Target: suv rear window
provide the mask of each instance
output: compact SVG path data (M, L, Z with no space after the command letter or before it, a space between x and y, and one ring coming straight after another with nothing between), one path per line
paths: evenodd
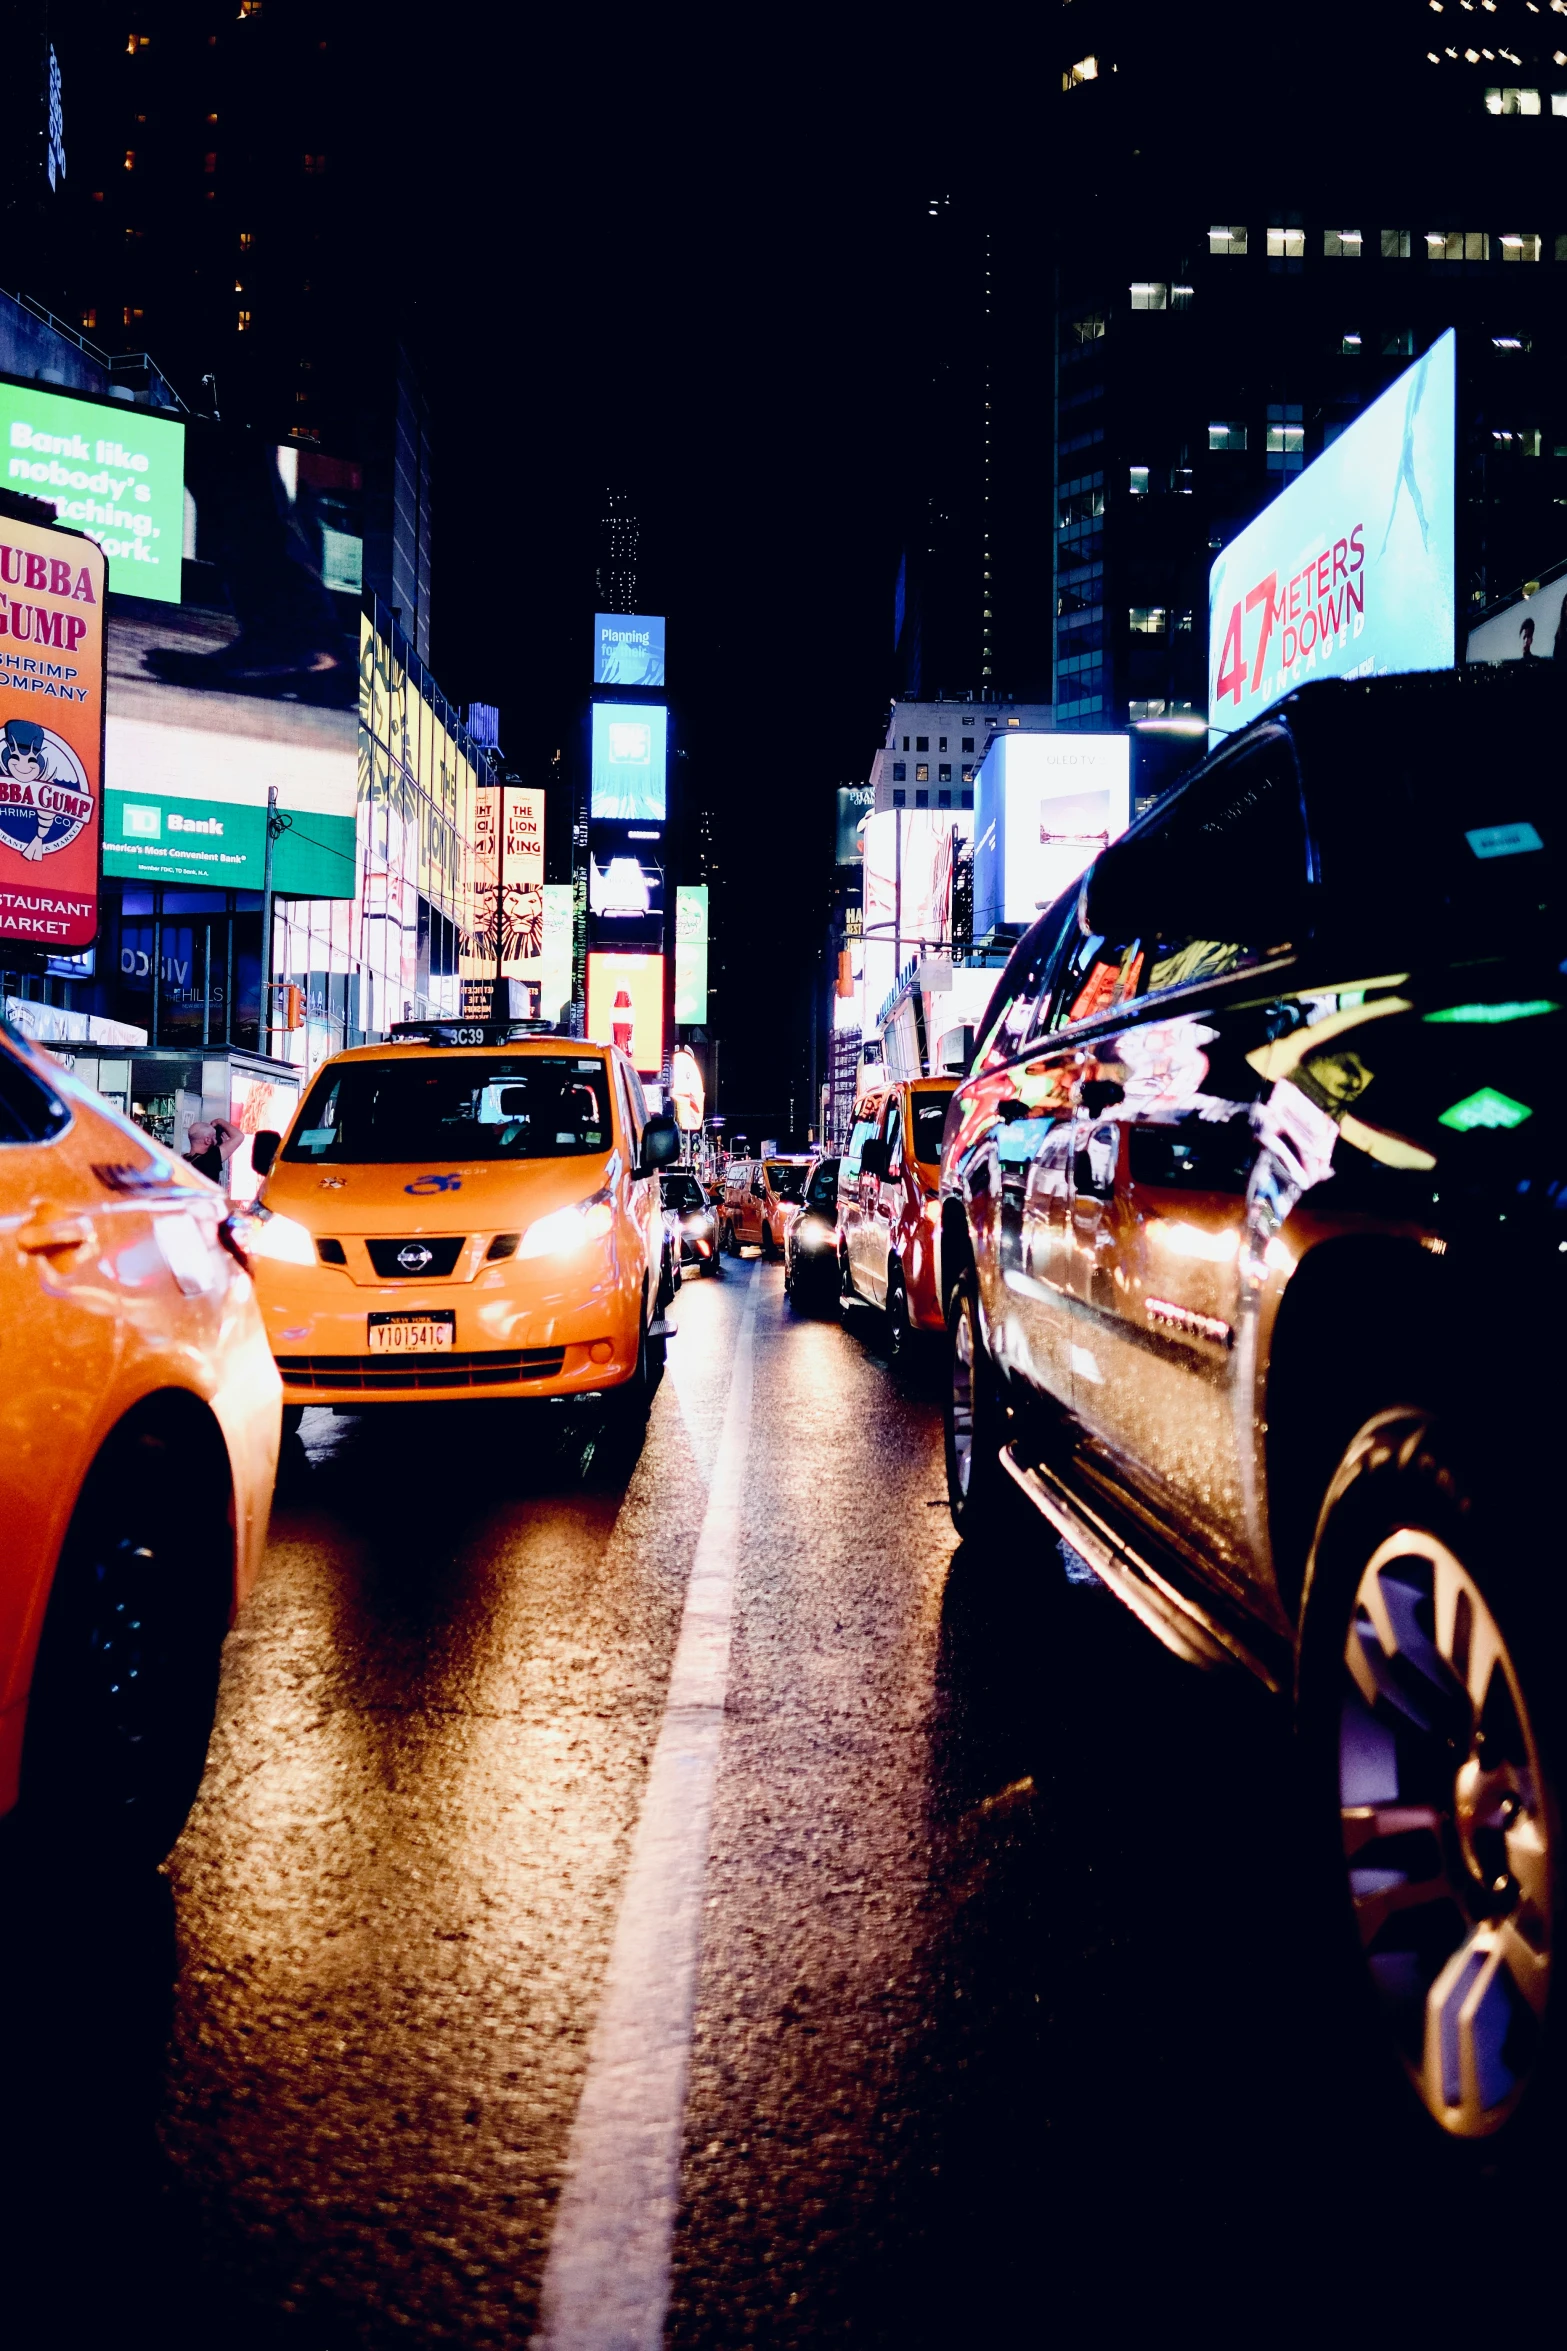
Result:
M767 1177L775 1196L785 1201L796 1202L800 1199L807 1170L805 1165L776 1162L767 1162L766 1167Z
M350 1062L322 1071L282 1152L285 1160L318 1164L386 1164L558 1158L603 1153L613 1144L608 1070L603 1059L573 1056L497 1056L491 1059L421 1055L417 1060Z

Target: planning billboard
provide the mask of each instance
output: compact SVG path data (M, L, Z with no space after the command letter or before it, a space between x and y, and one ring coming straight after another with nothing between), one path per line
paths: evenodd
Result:
M103 763L106 561L100 549L84 535L0 517L0 737L0 944L25 944L56 956L80 954L93 947L97 935L103 820Z
M592 706L591 735L591 818L598 820L663 823L667 805L667 712L662 705L595 702Z
M594 617L594 684L663 689L665 682L665 616L597 612Z
M662 1064L663 1030L664 957L660 954L590 952L587 958L587 1036L596 1042L613 1043L628 1052L640 1075L657 1077Z
M177 605L181 596L181 564L184 541L184 424L123 402L96 401L27 383L0 382L0 449L4 455L4 487L52 503L59 523L93 538L109 560L109 586L117 592Z
M1001 923L1026 926L1081 873L1102 846L1125 830L1130 818L1130 748L1125 733L1003 733L996 735L976 776L973 936L983 940Z
M1449 329L1222 551L1210 572L1209 725L1234 732L1290 691L1316 677L1346 678L1448 668L1455 660L1455 574L1457 334Z

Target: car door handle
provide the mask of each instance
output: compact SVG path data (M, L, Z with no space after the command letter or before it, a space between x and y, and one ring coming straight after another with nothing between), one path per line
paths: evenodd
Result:
M21 1227L16 1234L17 1247L25 1253L49 1255L60 1254L87 1246L94 1236L90 1221L79 1217L51 1218L45 1217Z

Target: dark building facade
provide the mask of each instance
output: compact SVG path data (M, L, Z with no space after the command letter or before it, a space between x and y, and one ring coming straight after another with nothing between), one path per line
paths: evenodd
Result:
M1207 575L1215 554L1447 327L1460 329L1458 624L1567 552L1567 20L1518 0L1435 6L1392 0L1356 28L1352 73L1341 43L1303 39L1297 26L1223 40L1216 11L1151 12L1080 0L1058 12L1053 122L1054 659L1057 724L1093 729L1131 725L1199 742L1207 705Z

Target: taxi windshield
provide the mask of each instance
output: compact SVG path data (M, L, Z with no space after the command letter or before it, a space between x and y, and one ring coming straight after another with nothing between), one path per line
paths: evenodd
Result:
M416 1060L349 1062L325 1070L317 1080L283 1152L283 1159L311 1164L381 1165L456 1160L533 1160L603 1153L612 1143L608 1071L603 1059L573 1056L420 1057Z
M951 1096L949 1090L923 1090L916 1088L912 1095L912 1120L915 1160L922 1165L940 1165L945 1120Z
M808 1171L805 1165L769 1161L766 1165L767 1178L775 1195L784 1201L795 1202L801 1198L805 1175Z

